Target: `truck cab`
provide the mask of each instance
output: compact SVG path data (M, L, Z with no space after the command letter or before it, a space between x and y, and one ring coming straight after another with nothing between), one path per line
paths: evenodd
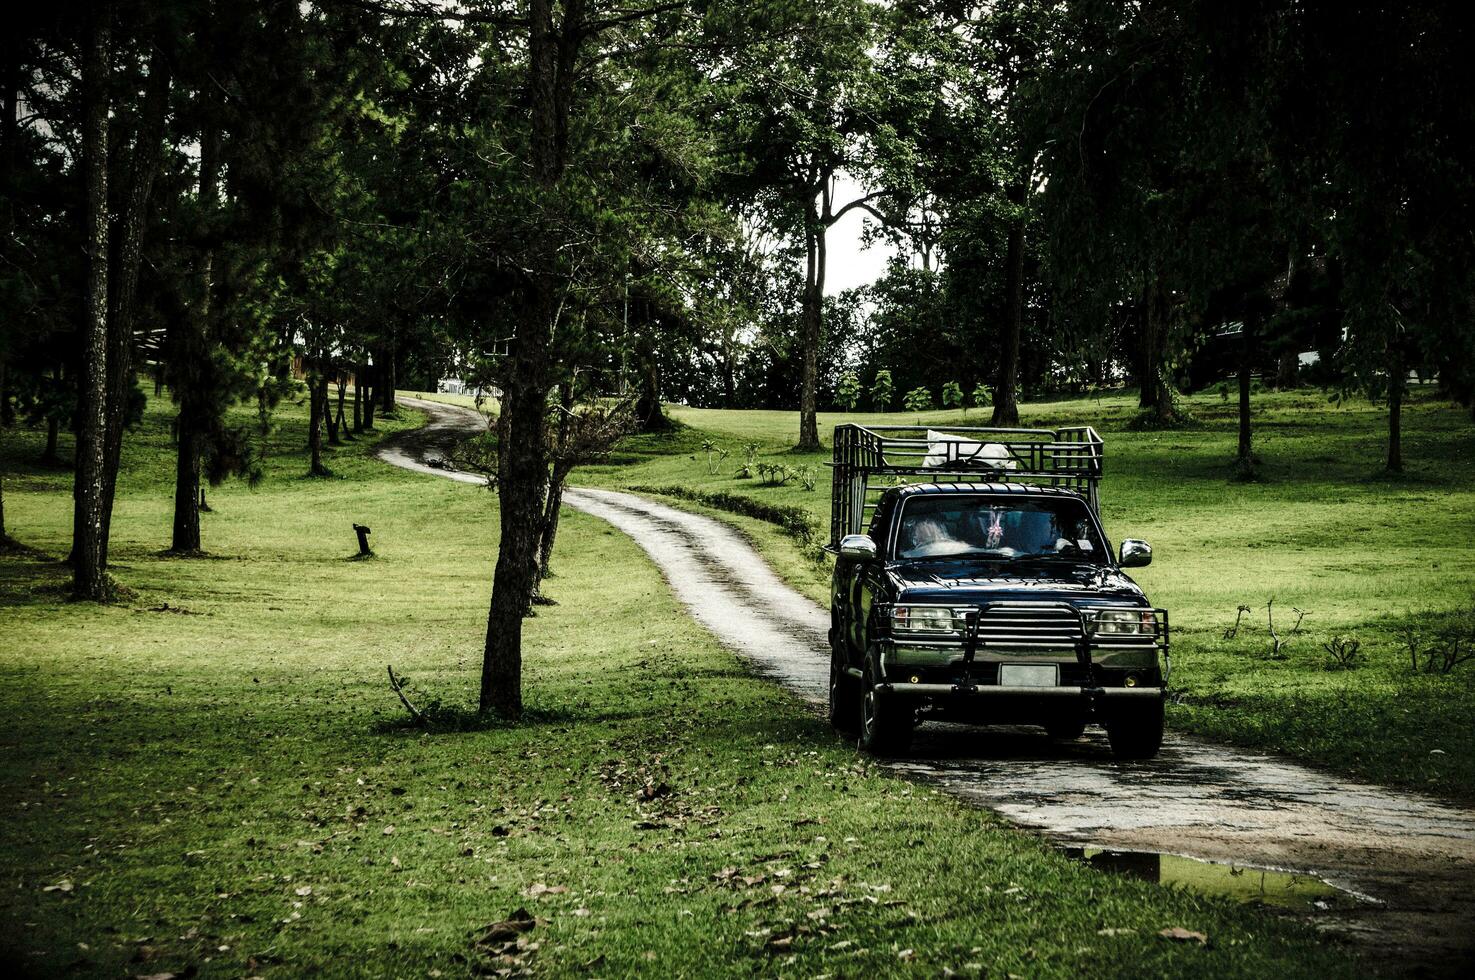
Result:
M877 754L904 754L917 722L932 719L972 723L1038 725L1059 740L1080 737L1087 724L1102 724L1116 757L1136 760L1156 756L1163 736L1163 706L1170 669L1167 612L1154 607L1124 569L1149 564L1152 552L1145 542L1128 539L1113 551L1096 507L1102 443L1091 429L1043 430L959 429L945 432L897 427L837 427L831 550L837 555L831 591L830 719L837 729L857 734L862 748Z

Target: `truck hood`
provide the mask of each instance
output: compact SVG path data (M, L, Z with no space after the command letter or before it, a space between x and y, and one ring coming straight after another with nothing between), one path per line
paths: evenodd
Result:
M1006 600L1065 601L1077 605L1109 604L1148 605L1145 595L1137 584L1116 568L1051 560L1035 562L1023 561L1010 563L948 560L890 563L885 570L898 601L953 603Z

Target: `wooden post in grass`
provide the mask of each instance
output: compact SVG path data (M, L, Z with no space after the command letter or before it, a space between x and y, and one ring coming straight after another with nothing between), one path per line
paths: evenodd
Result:
M367 526L355 523L352 526L358 537L359 551L359 557L371 557L373 553L369 546L368 539L371 529Z

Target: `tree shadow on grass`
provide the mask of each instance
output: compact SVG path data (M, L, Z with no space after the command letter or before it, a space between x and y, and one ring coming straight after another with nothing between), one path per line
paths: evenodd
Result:
M407 712L390 719L379 719L372 727L373 733L381 735L446 735L476 732L533 728L562 723L571 723L589 720L587 715L574 712L565 707L526 707L520 719L509 719L493 713L480 713L473 706L461 704L445 704L438 700L431 700L417 705L418 717Z

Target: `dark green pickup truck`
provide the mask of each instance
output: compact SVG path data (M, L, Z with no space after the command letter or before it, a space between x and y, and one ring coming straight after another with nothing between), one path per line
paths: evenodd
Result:
M944 432L907 427L845 425L836 428L830 550L837 555L831 598L830 719L839 730L857 733L863 749L880 754L905 753L917 722L930 719L986 724L1038 724L1056 739L1077 739L1088 723L1102 723L1117 758L1140 759L1156 756L1162 740L1164 699L1170 670L1167 612L1154 607L1124 569L1150 563L1149 545L1128 538L1114 554L1100 521L1097 505L1103 442L1090 427L1047 430L960 428Z

